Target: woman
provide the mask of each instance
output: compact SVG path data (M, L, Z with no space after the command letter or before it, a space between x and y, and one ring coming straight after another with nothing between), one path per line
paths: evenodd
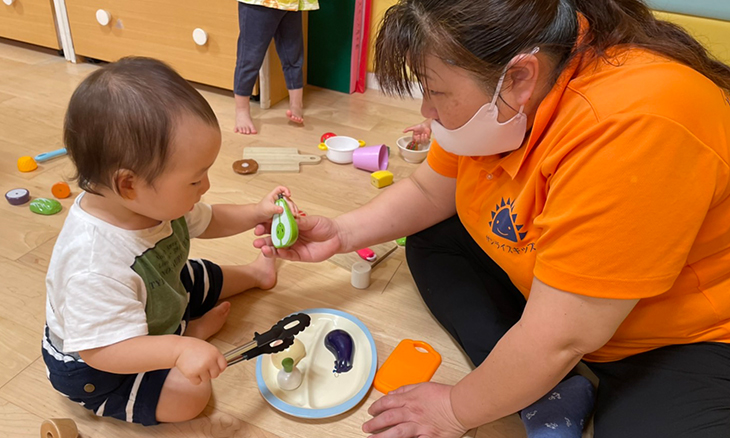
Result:
M525 408L551 390L582 359L599 379L595 409L595 437L727 437L730 433L730 67L710 58L701 45L676 26L656 20L639 0L402 0L387 12L376 43L376 75L386 93L409 95L411 71L424 91L422 115L433 120L434 142L426 164L363 207L334 219L310 216L300 219L300 241L289 249L274 251L268 238L255 241L265 254L292 260L319 261L338 253L407 235L407 259L416 284L430 310L462 346L477 367L453 387L431 383L404 388L375 402L369 410L375 417L362 428L379 438L421 436L451 437Z

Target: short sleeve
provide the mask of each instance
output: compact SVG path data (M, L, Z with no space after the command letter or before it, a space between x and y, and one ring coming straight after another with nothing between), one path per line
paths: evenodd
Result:
M112 278L94 273L85 273L72 276L64 288L65 306L59 310L64 321L63 348L65 352L74 352L107 346L131 338L148 334L148 329L144 304L136 291Z
M542 229L534 271L536 277L550 286L574 293L603 298L634 299L659 295L670 288L687 262L687 257L713 200L720 192L717 182L725 168L715 153L680 124L658 116L638 115L608 118L580 135L573 147L548 178L548 193L543 211L535 220L535 226Z
M208 204L200 202L195 205L193 209L184 216L186 221L190 238L194 238L203 234L210 224L212 217L212 207Z
M458 157L454 154L447 152L434 140L433 140L427 156L427 160L430 167L438 173L445 177L456 178L458 171Z

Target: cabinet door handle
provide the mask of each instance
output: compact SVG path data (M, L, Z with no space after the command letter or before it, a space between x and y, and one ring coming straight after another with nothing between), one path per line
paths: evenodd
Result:
M208 35L206 31L200 28L195 28L192 35L194 41L197 45L202 46L206 45L206 44L208 40Z
M108 11L101 9L100 9L96 11L96 19L98 23L102 26L106 26L110 23L111 19L111 15Z

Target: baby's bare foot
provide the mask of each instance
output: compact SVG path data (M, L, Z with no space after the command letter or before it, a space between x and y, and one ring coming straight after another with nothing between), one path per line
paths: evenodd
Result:
M265 290L273 288L277 283L276 260L275 258L267 258L260 254L254 262L252 262L249 266L253 271L253 276L256 282L256 287Z
M205 340L212 336L220 330L226 321L230 312L231 304L230 302L224 301L219 304L199 318L189 322L185 335Z

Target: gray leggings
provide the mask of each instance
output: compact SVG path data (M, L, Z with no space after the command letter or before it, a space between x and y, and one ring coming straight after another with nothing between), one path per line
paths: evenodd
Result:
M290 90L303 88L303 71L304 51L301 12L287 11L238 2L239 22L240 31L238 40L237 59L234 82L234 94L242 96L250 96L257 78L270 42L273 37L282 66L287 88Z

